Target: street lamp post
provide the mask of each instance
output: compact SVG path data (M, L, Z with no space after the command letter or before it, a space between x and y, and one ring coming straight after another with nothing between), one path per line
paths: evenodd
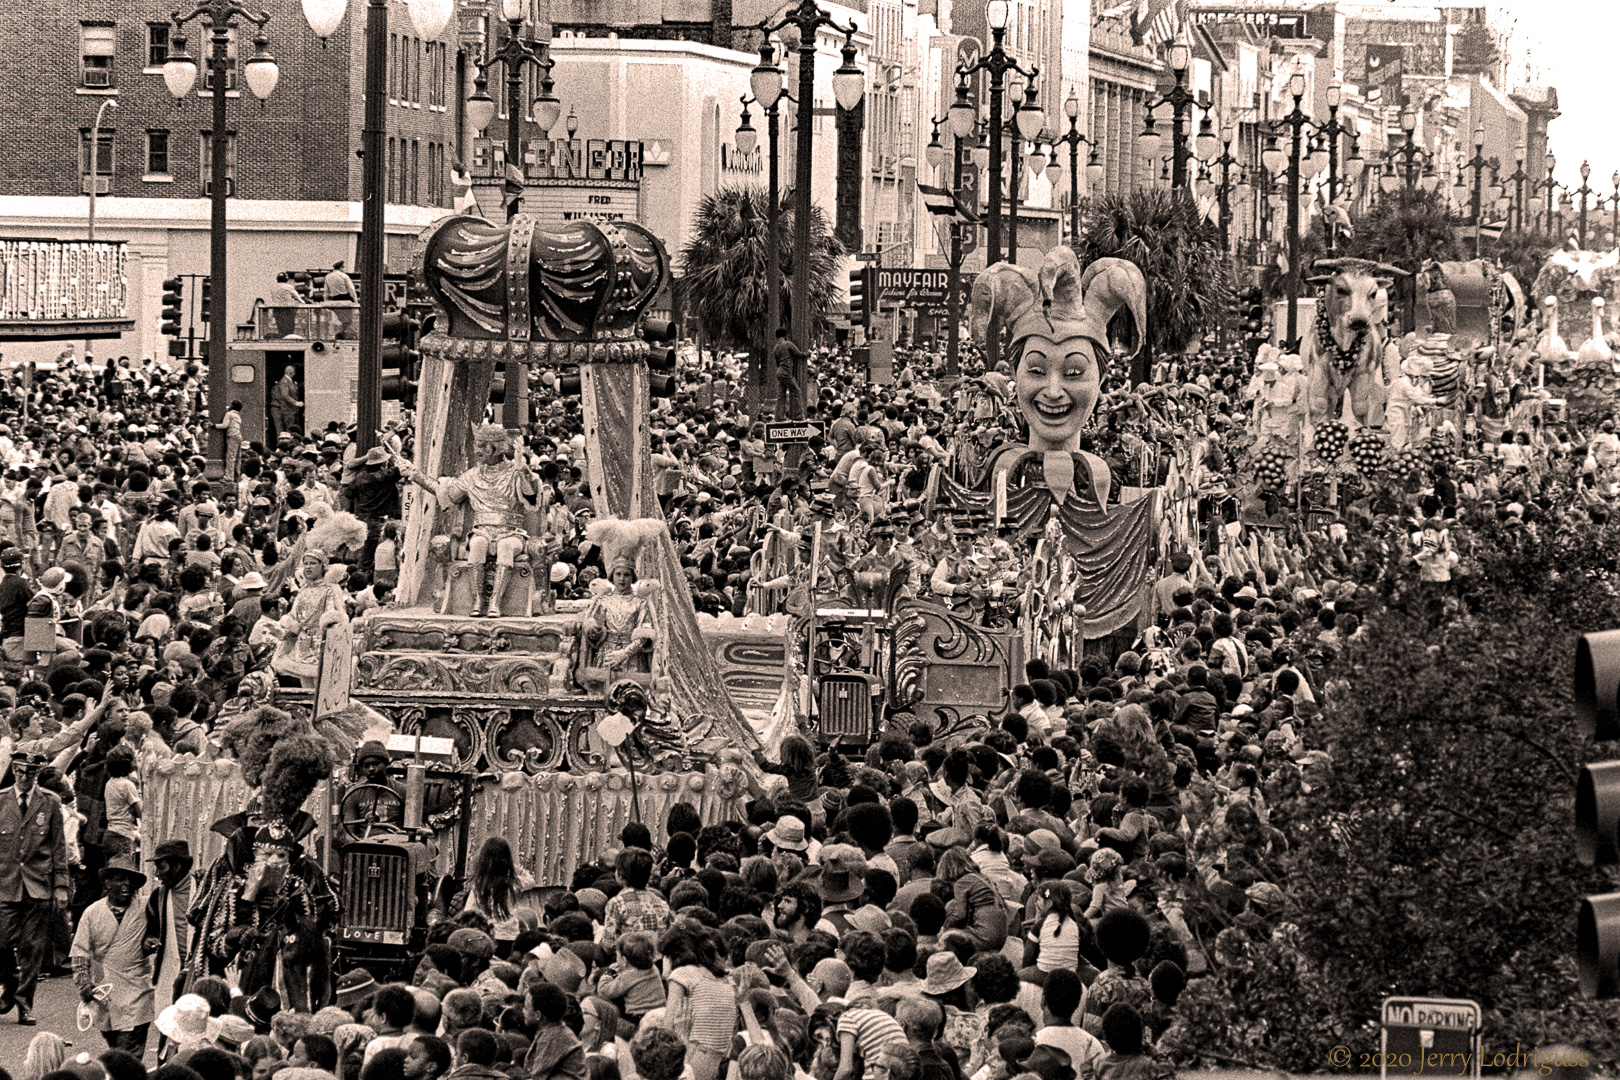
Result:
M262 28L270 19L268 11L256 15L231 0L205 0L187 15L173 14L176 31L192 20L203 18L209 27L212 110L210 137L210 281L217 301L209 320L208 365L209 383L207 476L217 479L226 474L224 431L213 426L223 420L229 401L229 366L227 352L229 337L229 305L227 252L227 198L229 138L226 128L226 86L229 74L231 29L240 22ZM171 52L162 72L166 86L177 102L189 95L195 83L199 65L186 53L184 36L177 33L171 36ZM263 102L273 92L280 73L262 30L255 38L255 55L244 65L243 76L254 96Z
M989 112L987 130L989 157L986 266L994 266L1002 260L1001 231L1003 164L1001 131L1003 122L1002 99L1006 74L1010 71L1017 72L1032 80L1038 75L1039 68L1024 69L1005 51L1003 44L1010 13L1009 0L989 0L986 6L986 20L991 36L991 48L970 67L957 67L957 75L964 78L982 70L989 74ZM1045 124L1040 108L1019 107L1015 102L1015 117L1020 131L1026 138L1034 138ZM988 331L986 362L992 365L1000 358L999 326L993 319Z
M1339 153L1339 141L1341 136L1353 129L1337 121L1342 91L1338 85L1330 85L1325 93L1329 115L1327 123L1320 126L1319 131L1326 140L1328 156L1328 180L1329 206L1336 206L1338 201L1340 180ZM1337 252L1337 225L1332 215L1324 215L1327 252L1330 258Z
M989 97L989 195L986 266L1002 261L1001 231L1003 162L1001 131L1004 123L1002 104L1006 74L1015 71L1031 81L1038 75L1039 68L1025 69L1005 51L1003 44L1010 13L1008 0L990 0L986 7L986 19L991 35L991 48L971 67L957 69L958 76L969 76L981 70L990 74ZM1038 135L1045 121L1038 106L1032 109L1027 101L1024 106L1014 105L1014 119L1021 136L1031 139Z
M948 262L948 314L946 364L946 375L955 376L959 371L960 321L960 270L963 259L961 223L953 215L948 227L950 248ZM932 137L925 151L925 158L930 169L936 173L943 164L945 151L939 137L941 122L949 123L952 133L951 163L952 167L951 192L959 207L961 202L964 164L964 139L955 134L955 113L948 111L946 121L934 120ZM967 87L959 82L957 89L958 99L966 102ZM971 120L971 104L966 112Z
M1084 144L1091 148L1091 141L1079 131L1078 122L1080 103L1075 93L1071 92L1064 105L1064 111L1069 123L1069 131L1055 141L1067 144L1069 151L1070 211L1070 244L1078 243L1080 190L1079 183L1079 145Z
M1515 233L1524 232L1525 191L1525 181L1529 179L1529 174L1523 169L1526 150L1525 144L1521 143L1515 147L1516 163L1514 172L1504 179L1513 185L1512 205L1509 215L1509 224Z
M1232 173L1233 166L1239 164L1239 159L1231 154L1231 146L1236 137L1236 129L1229 124L1221 133L1222 153L1210 161L1211 170L1218 166L1221 170L1221 179L1218 190L1219 226L1223 257L1230 252L1230 240L1229 231L1231 215L1230 201Z
M1298 263L1300 238L1299 234L1302 134L1310 122L1301 105L1305 90L1305 76L1296 71L1290 78L1289 91L1295 101L1292 110L1278 121L1290 129L1291 139L1287 162L1287 235L1288 255L1286 336L1288 342L1294 342L1298 336L1298 299L1302 280Z
M1547 171L1546 178L1538 183L1538 187L1545 190L1544 202L1545 208L1545 226L1544 231L1551 235L1553 228L1554 206L1555 199L1554 192L1562 187L1554 178L1554 173L1556 161L1555 155L1549 152L1545 156Z
M483 60L475 61L477 72L473 94L467 101L467 116L474 129L487 130L495 118L495 104L488 92L487 71L497 62L503 65L506 78L507 106L506 158L508 177L515 169L520 181L524 175L521 130L523 112L523 72L525 64L532 64L541 73L540 94L534 102L535 119L541 131L549 133L560 118L560 103L553 92L551 72L556 62L550 58L548 46L523 37L527 4L522 0L502 0L502 14L509 26L504 42ZM501 424L509 430L520 430L528 424L528 365L513 362L504 364L505 386ZM507 202L508 222L519 212L523 194L521 186Z
M1620 249L1620 168L1613 172L1611 179L1614 186L1614 194L1611 200L1612 217L1611 222L1611 243Z
M1587 224L1588 202L1590 196L1595 194L1595 190L1589 187L1588 182L1591 172L1591 167L1589 161L1583 161L1579 171L1582 181L1582 185L1573 192L1580 196L1578 233L1581 247L1585 249L1587 236Z
M93 244L95 240L96 217L99 181L99 151L101 127L106 108L117 108L117 101L111 97L103 99L98 109L91 129L90 150L90 181L88 195L87 220L87 242ZM84 355L88 360L91 350L90 339L84 341Z
M356 449L362 454L375 446L381 419L382 302L385 289L385 235L384 230L388 15L388 0L367 0L364 67L365 98L361 144L362 172L362 223L356 264L361 280L359 290L359 350L356 395ZM455 0L409 0L409 15L423 40L437 40L453 14ZM323 42L343 24L349 0L303 0L303 11L310 28Z
M1146 104L1147 120L1144 132L1153 132L1152 113L1161 106L1168 105L1172 108L1172 185L1183 189L1190 185L1188 163L1191 153L1188 143L1186 124L1190 108L1196 99L1185 83L1190 60L1190 50L1186 44L1178 42L1170 46L1168 62L1174 79L1174 85L1161 97Z
M1482 214L1481 197L1484 169L1488 163L1483 156L1485 131L1482 125L1473 130L1475 155L1462 166L1473 170L1473 182L1471 200L1471 214L1475 231L1475 258L1480 258L1482 230Z
M844 31L846 38L855 33L856 26L841 27L824 14L815 0L801 0L779 23L761 28L767 37L791 26L797 33L799 60L796 129L794 238L791 304L791 336L799 350L808 350L811 322L809 306L811 178L816 34L823 25ZM839 68L833 79L834 94L839 106L851 111L864 96L864 78L858 70L846 71L847 64ZM790 395L788 405L794 419L802 419L803 394ZM795 362L794 381L802 389L805 382L802 362Z
M767 151L768 155L766 265L767 289L767 315L763 334L764 354L750 382L750 389L757 393L756 412L766 396L765 388L769 383L771 355L777 331L781 324L780 254L778 225L780 204L779 181L780 100L784 97L784 74L774 61L774 45L767 36L760 47L760 62L750 74L751 99L761 105L767 127ZM757 134L745 141L744 130L750 131L745 99L743 122L737 133L738 148L746 154L751 153L757 142Z

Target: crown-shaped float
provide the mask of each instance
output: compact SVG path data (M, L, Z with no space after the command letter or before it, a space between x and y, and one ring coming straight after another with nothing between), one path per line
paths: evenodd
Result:
M466 341L501 341L509 343L632 343L642 313L665 284L669 260L660 240L634 222L542 222L520 213L506 226L468 215L454 215L438 221L422 235L417 277L434 299L440 315L435 335Z

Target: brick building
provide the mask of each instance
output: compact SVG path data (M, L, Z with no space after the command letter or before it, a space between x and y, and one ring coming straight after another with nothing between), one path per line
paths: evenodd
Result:
M166 349L157 329L162 280L178 274L205 274L209 268L209 139L213 87L206 65L211 34L200 18L176 32L165 0L84 0L72 6L49 0L9 7L0 17L20 77L0 82L0 108L16 120L0 138L0 228L9 236L83 237L92 169L98 181L97 237L130 242L129 286L135 330L98 351L160 357ZM361 215L360 137L363 111L365 2L350 0L345 21L324 45L311 31L296 0L268 0L266 33L281 74L275 90L262 105L245 87L240 65L253 55L252 28L233 30L227 116L232 139L228 318L241 322L281 269L327 266L340 257L353 262ZM389 4L388 210L389 262L396 269L408 262L415 234L451 204L450 164L465 144L463 105L485 20L466 13L435 41L421 41L402 2ZM163 83L162 68L179 33L201 68L194 91L178 106ZM92 127L98 110L103 116L97 153L91 155Z

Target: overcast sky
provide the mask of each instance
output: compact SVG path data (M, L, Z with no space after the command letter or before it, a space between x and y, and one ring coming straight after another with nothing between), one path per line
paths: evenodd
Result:
M1557 158L1556 175L1560 182L1578 188L1580 161L1590 159L1593 177L1589 184L1606 195L1613 195L1611 175L1620 165L1620 4L1613 0L1508 0L1492 11L1492 21L1513 34L1508 41L1508 53L1520 62L1516 66L1521 73L1525 56L1536 73L1533 81L1557 88L1561 115L1550 126L1550 145Z

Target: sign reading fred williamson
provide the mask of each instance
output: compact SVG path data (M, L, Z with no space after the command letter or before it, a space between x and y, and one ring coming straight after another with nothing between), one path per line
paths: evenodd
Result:
M642 142L634 140L577 139L561 140L535 139L525 143L524 167L526 179L525 209L542 220L583 221L641 220L640 192L644 159Z

